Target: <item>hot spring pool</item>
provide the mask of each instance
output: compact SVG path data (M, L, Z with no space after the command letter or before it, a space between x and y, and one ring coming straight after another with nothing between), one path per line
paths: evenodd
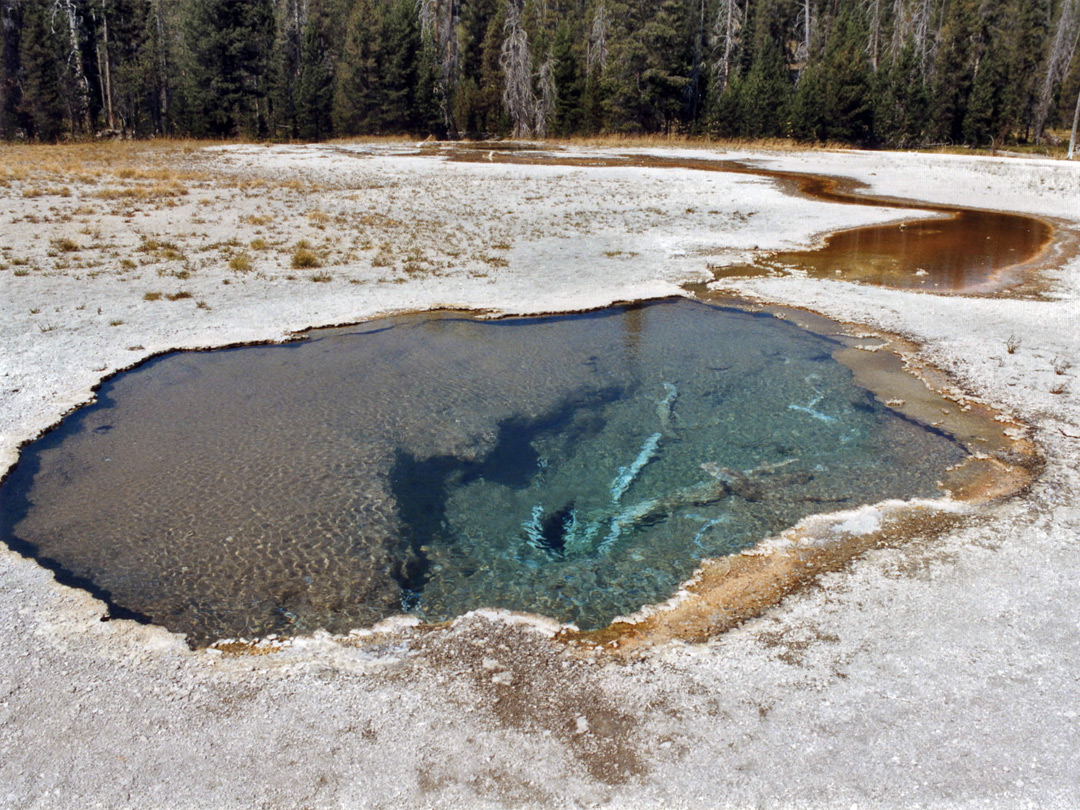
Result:
M703 558L733 553L812 514L881 500L935 495L942 471L966 455L956 442L883 408L831 355L834 343L775 317L678 300L558 317L480 321L442 314L392 318L352 328L321 331L293 344L168 354L112 379L101 387L98 398L28 448L0 491L0 532L9 545L55 570L60 580L91 589L118 611L185 633L194 645L226 637L346 631L404 611L435 621L485 606L537 612L590 629L670 595Z

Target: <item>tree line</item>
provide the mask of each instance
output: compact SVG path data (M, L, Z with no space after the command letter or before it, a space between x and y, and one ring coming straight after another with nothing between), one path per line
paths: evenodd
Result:
M98 135L232 137L315 140L336 136L395 134L447 137L556 137L599 134L674 133L753 138L778 137L896 147L942 144L992 145L1040 142L1053 127L1069 127L1080 86L1080 0L0 0L0 139L49 141Z

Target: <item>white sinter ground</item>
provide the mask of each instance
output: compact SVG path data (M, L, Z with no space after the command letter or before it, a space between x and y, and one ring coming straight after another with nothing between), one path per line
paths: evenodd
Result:
M585 658L552 641L549 623L490 614L468 615L446 630L420 635L401 622L357 645L317 636L262 656L188 650L182 639L157 628L100 619L105 608L83 592L59 586L39 565L0 548L0 807L489 807L524 806L697 807L1075 807L1080 800L1080 361L1080 260L1060 258L1044 274L1051 288L1042 300L944 297L793 277L724 282L747 297L799 306L909 336L965 390L1029 422L1049 463L1031 493L946 536L873 552L736 630L703 645L668 645L629 665ZM278 339L304 327L356 321L391 312L447 306L513 313L571 310L679 292L679 283L705 277L706 264L738 263L757 251L806 246L828 231L912 214L799 200L762 178L674 169L587 168L444 162L437 146L335 146L132 151L127 167L114 160L79 178L32 166L0 178L0 472L16 462L18 447L90 397L101 378L165 349ZM1055 216L1067 230L1080 227L1080 163L847 152L766 153L681 150L662 154L751 160L765 167L851 176L883 194ZM290 259L303 238L322 267L293 270Z

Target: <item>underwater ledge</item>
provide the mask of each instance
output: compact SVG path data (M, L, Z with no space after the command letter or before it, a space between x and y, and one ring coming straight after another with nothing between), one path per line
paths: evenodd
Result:
M702 642L761 614L827 572L839 570L868 550L929 538L979 517L979 506L1021 494L1036 477L1043 461L1023 425L1007 420L991 407L958 395L942 372L913 360L919 346L879 330L836 321L808 311L710 295L705 303L776 317L840 343L832 357L852 371L858 384L903 417L950 436L970 455L944 475L941 498L880 502L838 512L810 515L781 533L758 541L753 547L720 559L704 559L668 600L643 606L629 616L618 617L605 627L586 632L541 615L485 608L484 615L535 625L573 649L586 648L619 657L642 653L650 647L672 641ZM331 637L338 643L363 646L391 635L435 632L453 626L461 617L429 624L404 614ZM278 637L272 634L264 638L219 639L206 648L229 654L264 654L293 646L306 636ZM102 620L123 619L160 627L144 617L111 604L108 594L35 557L59 582L85 591L107 606ZM520 317L487 311L433 308L392 315L430 315L488 320ZM377 327L380 317L357 322L298 331L286 339L298 342L331 328ZM224 346L161 351L101 380L94 392L118 374L175 351L203 351ZM591 313L608 307L546 313L553 316ZM610 304L642 304L674 299L662 298ZM228 346L271 345L275 341L258 341ZM702 300L690 294L685 300Z

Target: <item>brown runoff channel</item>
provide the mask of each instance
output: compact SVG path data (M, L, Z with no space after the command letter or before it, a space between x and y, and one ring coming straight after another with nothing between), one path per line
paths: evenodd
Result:
M816 278L827 278L941 293L989 293L1019 282L1019 271L1039 258L1051 242L1055 228L1044 220L1019 214L930 204L858 193L866 185L845 179L756 168L736 161L630 156L615 158L564 157L550 152L532 152L526 149L492 149L486 144L454 148L449 159L466 162L502 162L576 166L629 166L649 168L674 168L743 174L775 179L818 201L939 213L939 217L841 231L826 237L821 248L772 254L756 264L713 268L717 278L730 278L795 269Z

